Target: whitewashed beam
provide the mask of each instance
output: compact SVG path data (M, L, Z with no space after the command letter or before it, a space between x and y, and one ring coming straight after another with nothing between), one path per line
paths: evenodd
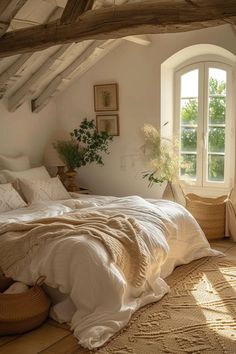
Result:
M17 60L1 73L0 74L0 99L3 97L6 92L8 88L9 82L18 72L19 75L19 71L23 69L25 63L31 58L34 53L26 53L17 58ZM62 9L58 7L56 7L49 16L46 22L49 22L54 20L60 18L62 13Z
M45 89L36 99L32 100L32 112L38 113L43 107L45 107L49 100L63 80L67 80L68 76L70 76L84 61L88 59L88 57L92 55L97 48L102 45L105 41L95 41L87 47L70 65L54 78L51 82Z
M184 0L173 1L169 0L156 1L152 0L132 3L87 11L81 15L78 22L70 24L52 23L45 26L41 25L25 29L20 29L16 31L7 33L0 39L0 57L13 55L34 50L41 50L57 44L62 44L76 42L80 42L86 40L99 40L121 38L126 36L143 34L181 32L226 24L228 20L236 22L236 0L230 0L225 1L219 0L192 0L187 2Z
M75 78L77 79L81 77L83 75L93 66L112 50L118 47L123 41L122 39L118 39L114 40L109 40L104 43L106 44L102 46L103 48L102 50L98 50L93 54L78 67L67 79L68 79L68 83ZM53 95L54 98L59 92L63 91L63 90L67 84L67 80L63 80L64 85L62 84L59 86Z
M14 76L20 69L31 56L33 54L29 53L24 53L26 54L21 55L14 63L7 68L4 72L0 74L0 99L3 97L7 90L9 81L10 78L14 77Z
M151 42L150 38L146 35L138 35L134 36L128 36L123 38L128 41L133 42L140 45L147 46L151 44Z
M236 38L236 26L235 25L231 25L231 30L232 28L233 33L235 36Z
M30 93L31 91L32 86L36 84L40 79L43 76L49 71L54 64L56 60L65 54L65 52L74 44L66 44L62 46L56 51L56 52L49 56L40 68L34 72L26 82L16 91L8 98L8 109L11 113L12 112L19 108L24 101Z
M60 22L64 24L75 23L82 14L83 13L89 10L93 7L94 0L68 0L65 8L61 18Z
M9 26L11 21L16 14L23 6L26 2L28 0L1 0L0 3L0 38L6 32Z

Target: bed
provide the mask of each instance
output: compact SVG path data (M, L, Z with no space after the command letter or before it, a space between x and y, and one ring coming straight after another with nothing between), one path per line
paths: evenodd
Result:
M205 256L214 256L220 254L211 248L199 226L185 208L173 202L162 200L146 200L138 196L114 197L70 194L65 194L63 199L58 198L58 189L50 194L50 199L37 201L44 185L59 184L56 180L40 181L40 190L37 185L37 193L25 193L32 204L0 213L0 266L5 275L29 285L34 283L42 275L46 276L45 288L52 298L53 305L50 313L51 317L60 322L70 322L72 331L81 345L90 349L99 347L128 323L133 313L144 305L157 301L170 291L164 279L171 274L175 267Z

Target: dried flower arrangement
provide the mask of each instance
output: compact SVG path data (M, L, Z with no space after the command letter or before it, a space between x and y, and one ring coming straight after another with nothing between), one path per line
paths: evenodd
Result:
M143 173L143 178L149 180L149 186L151 186L155 183L161 184L165 181L172 182L178 179L179 168L178 142L176 139L172 141L166 138L161 137L160 132L154 127L150 124L144 124L143 130L145 142L142 148L146 159L148 160L149 169Z

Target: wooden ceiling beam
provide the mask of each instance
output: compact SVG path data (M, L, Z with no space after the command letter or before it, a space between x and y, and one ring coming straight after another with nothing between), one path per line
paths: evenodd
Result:
M21 55L17 58L15 62L8 67L1 73L0 74L0 100L4 96L7 91L10 80L17 74L19 75L19 72L23 69L26 62L32 57L34 53L26 53ZM62 13L62 9L58 7L56 7L49 16L47 20L46 21L48 22L60 17Z
M4 34L7 30L9 26L11 21L18 11L23 7L27 0L1 0L0 3L0 37L4 35Z
M236 22L236 0L230 0L225 1L219 0L192 0L191 2L183 0L174 1L170 0L152 1L138 2L87 11L81 15L78 22L70 24L63 24L53 23L46 25L41 25L30 28L17 30L13 32L6 33L0 40L0 57L9 56L34 50L35 51L44 49L57 44L62 44L76 42L80 42L84 40L93 39L103 40L113 38L120 38L128 35L181 32L220 25L227 23L227 21ZM195 5L198 6L197 11Z
M147 46L151 44L151 40L149 39L147 35L137 35L135 36L130 36L124 37L124 40L126 40L140 45Z
M68 0L65 8L60 21L63 24L75 23L82 14L87 11L91 9L93 5L94 1L95 0Z
M8 109L10 112L14 112L15 110L21 106L27 97L31 92L33 85L35 85L40 79L43 76L50 70L58 58L59 58L74 44L66 44L61 46L58 50L46 59L41 67L31 74L29 79L18 89L8 98Z
M7 90L8 86L9 80L16 75L16 74L25 63L32 55L32 53L26 53L22 55L19 58L5 70L0 75L0 90L1 94L0 95L0 99L3 97Z
M59 85L71 75L74 71L78 69L80 65L86 61L96 50L100 46L107 41L95 41L87 47L71 64L53 79L50 83L45 89L36 99L32 100L32 112L38 113L36 112L38 112L45 107L49 100L53 95L57 89Z

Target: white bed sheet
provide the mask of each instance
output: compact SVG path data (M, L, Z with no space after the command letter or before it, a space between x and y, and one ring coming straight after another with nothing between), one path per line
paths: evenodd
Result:
M71 237L69 242L62 240L58 240L39 246L36 253L29 255L27 267L23 269L19 266L15 274L7 274L15 279L28 284L33 284L40 275L47 275L46 284L69 296L61 304L55 305L51 313L60 321L71 321L72 329L80 344L91 349L103 345L113 334L126 325L134 311L148 303L159 300L169 289L163 278L169 275L177 265L184 264L200 257L219 254L210 248L209 244L196 222L184 208L174 203L161 200L146 200L135 196L122 198L82 195L78 198L64 201L37 203L27 208L0 214L0 222L29 221L44 217L60 215L79 208L82 213L92 210L98 210L109 215L119 212L136 218L148 236L145 240L151 256L151 261L145 284L139 288L135 288L129 285L121 271L113 264L104 247L99 241L85 236L80 238ZM163 233L156 223L157 217L166 222L167 232ZM155 247L157 238L159 247Z

